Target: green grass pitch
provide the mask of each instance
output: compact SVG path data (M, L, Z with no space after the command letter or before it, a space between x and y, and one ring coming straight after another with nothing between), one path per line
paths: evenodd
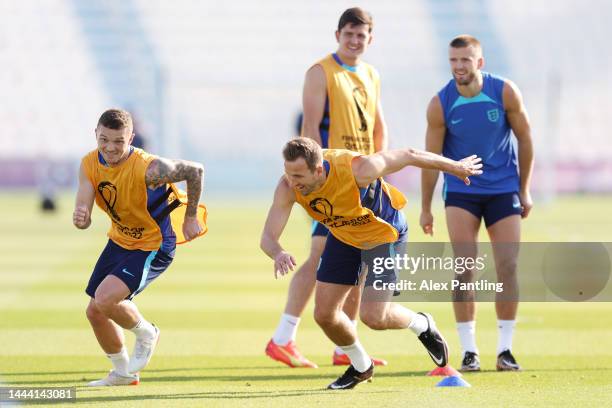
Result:
M290 369L270 360L262 353L283 309L289 277L274 281L271 261L262 254L257 244L268 206L265 200L243 203L234 200L209 202L209 234L191 244L179 247L174 265L135 300L143 314L162 329L160 344L149 366L141 374L140 386L86 389L85 382L103 377L111 366L98 347L84 314L88 299L83 290L105 240L109 220L96 208L91 229L82 232L71 226L72 195L62 197L58 215L39 214L35 195L27 193L3 193L0 198L2 232L0 286L0 382L5 386L76 386L78 405L123 407L142 406L238 406L242 407L347 406L489 407L494 406L612 406L612 303L532 303L520 305L514 352L525 371L518 373L494 372L497 335L492 304L480 304L477 336L484 372L465 376L472 388L435 388L438 378L424 376L434 366L415 336L408 332L375 332L359 325L360 339L370 353L388 360L390 365L376 370L373 383L359 385L355 390L328 392L324 388L344 369L331 366L332 344L313 322L311 304L303 317L297 340L304 354L320 365L319 369ZM612 241L612 197L573 197L536 205L530 219L524 223L524 238L530 241ZM431 311L450 344L452 365L459 365L459 347L450 303L411 304L412 309ZM282 242L301 262L307 253L309 225L303 210L295 210ZM413 195L406 212L411 226L410 240L428 240L418 229L418 199ZM446 240L441 207L437 206L436 240ZM134 336L126 333L130 350Z

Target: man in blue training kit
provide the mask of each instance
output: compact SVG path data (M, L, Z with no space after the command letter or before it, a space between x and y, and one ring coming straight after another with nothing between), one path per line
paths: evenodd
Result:
M430 102L427 111L426 149L453 159L464 157L468 153L483 157L483 175L474 179L469 188L445 175L443 192L448 230L456 256L476 257L478 232L483 218L492 244L498 282L503 282L504 294L497 294L496 305L499 333L497 352L497 371L521 370L511 352L513 334L518 305L518 288L516 272L521 218L527 217L533 205L530 193L530 182L533 166L533 150L530 125L519 89L510 81L482 71L484 64L480 42L470 35L460 35L450 42L449 57L453 78ZM480 371L480 364L475 339L475 291L455 290L453 294L454 308L458 332L463 352L462 371ZM439 171L422 170L422 209L420 224L426 234L433 235L432 197ZM475 278L472 269L455 277L463 282L471 282ZM511 135L511 130L517 138L518 157Z

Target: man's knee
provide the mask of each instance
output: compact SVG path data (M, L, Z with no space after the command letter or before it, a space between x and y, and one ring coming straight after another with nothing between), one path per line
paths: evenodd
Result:
M93 324L94 324L103 320L107 318L97 307L95 301L92 300L88 305L86 309L86 315L88 320Z
M382 330L386 329L385 318L385 309L379 308L374 308L362 307L360 310L360 318L363 323L370 328L374 330Z
M322 327L326 327L333 324L336 318L336 311L332 310L327 310L323 308L315 306L314 314L314 318L318 325Z
M475 274L473 270L471 269L466 269L462 271L460 272L462 273L456 273L455 275L455 279L460 282L462 283L466 283L473 282L474 280Z
M105 315L103 316L109 317L117 306L119 302L111 295L106 293L102 293L96 292L95 297L95 306L101 314Z
M514 258L509 258L500 261L497 265L497 272L498 280L503 281L506 279L510 279L514 277L516 273L517 267L517 260Z

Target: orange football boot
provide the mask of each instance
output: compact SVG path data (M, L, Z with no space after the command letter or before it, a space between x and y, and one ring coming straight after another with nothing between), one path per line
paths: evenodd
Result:
M265 353L272 359L283 363L293 368L299 367L308 368L318 368L318 366L304 357L297 349L295 342L291 341L285 346L275 344L271 338L266 347Z

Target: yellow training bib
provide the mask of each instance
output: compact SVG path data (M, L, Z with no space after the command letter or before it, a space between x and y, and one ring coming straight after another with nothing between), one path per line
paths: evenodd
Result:
M93 186L96 194L95 199L97 206L103 210L108 215L112 222L107 236L118 245L126 249L150 251L159 249L162 242L162 235L159 225L151 215L147 206L148 194L145 182L145 174L149 164L157 157L135 147L127 160L118 166L110 167L100 163L98 150L93 150L82 159L82 164L86 175ZM173 230L176 235L177 244L185 242L182 232L182 223L187 202L185 194L170 183L168 193L164 198L167 203ZM203 227L202 235L207 231L206 222L206 207L200 203L197 216Z
M330 169L326 181L320 189L305 196L295 190L296 200L309 214L312 218L326 226L337 239L349 245L362 249L369 249L384 243L392 243L397 241L399 236L397 229L387 222L375 215L373 211L362 206L360 191L354 177L351 165L353 159L361 154L346 150L334 149L323 150L324 159L330 163ZM406 204L406 197L398 190L381 179L383 192L389 197L391 205L394 209L399 210Z
M329 104L329 134L327 147L331 149L346 149L365 154L371 154L375 152L373 137L377 106L380 92L380 82L378 72L370 65L362 62L353 70L343 67L340 62L335 59L334 55L330 55L316 63L323 68L326 78L327 95Z

